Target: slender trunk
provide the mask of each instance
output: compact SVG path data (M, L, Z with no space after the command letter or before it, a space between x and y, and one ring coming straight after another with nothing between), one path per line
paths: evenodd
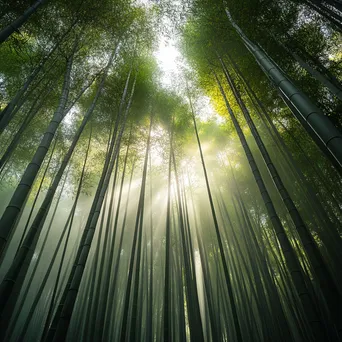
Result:
M85 232L85 237L80 243L75 269L72 271L70 287L66 286L66 294L65 303L61 311L56 313L61 315L57 319L57 323L56 330L53 337L53 341L57 341L64 340L68 330L72 313L81 281L84 270L84 267L88 257L95 230L109 182L112 171L119 152L119 148L123 132L125 128L127 116L130 108L135 86L135 81L134 81L130 98L126 110L122 119L121 127L117 139L113 139L111 145L108 156L110 160L106 174L103 183L89 227ZM122 100L125 99L127 91L128 83L131 72L130 70L127 80ZM119 122L123 105L123 100L120 105L117 121Z
M204 158L200 141L194 112L191 99L189 92L188 91L188 96L190 104L195 132L203 170L205 178L206 186L209 199L212 216L214 223L216 235L219 247L219 251L221 258L222 263L224 270L226 283L228 291L228 294L232 312L236 336L237 341L242 342L243 340L240 324L238 317L237 309L233 291L227 263L225 258L223 245L220 233L216 214L213 201L210 187L206 168Z
M92 115L103 87L107 72L105 71L98 89L94 99L84 116L81 124L78 129L68 150L63 160L55 177L41 206L30 229L29 234L31 234L29 241L37 240L35 236L40 234L40 230L42 227L48 211L63 174L69 162L75 148L83 131ZM108 64L108 68L111 63L113 55L112 55ZM87 87L82 89L80 96L87 88ZM34 245L29 247L34 251ZM67 109L70 110L73 104ZM65 111L65 115L68 111Z
M5 279L2 284L4 290L8 294L12 292L14 285L18 294L23 282L32 258L34 254L34 251L40 235L41 230L50 207L55 193L66 167L73 153L73 151L95 107L98 98L102 89L106 73L105 73L94 100L84 117L82 122L67 153L64 158L51 186L36 216L24 241L22 246L16 256L14 261L7 274L10 278L5 277Z
M269 216L283 253L294 284L299 295L309 323L312 330L312 339L313 337L318 341L327 340L327 335L314 302L307 288L303 274L299 262L291 244L285 232L285 230L277 214L254 158L248 145L243 132L230 106L220 81L215 72L214 74L215 78L220 90L222 96L225 102L228 111L246 155L254 177L259 189Z
M340 297L339 291L329 270L310 232L304 222L300 214L282 181L276 168L273 163L253 121L247 108L242 100L241 96L222 59L219 57L226 79L232 90L236 100L240 107L264 160L265 164L280 195L294 224L302 242L302 245L308 257L310 263L315 273L323 294L325 298L331 314L334 321L337 326L338 331L342 331L342 324L340 312L340 308L342 307L342 301Z
M145 192L145 187L147 168L148 157L148 153L150 148L151 130L152 130L154 112L152 110L151 114L149 131L147 140L145 157L143 171L142 182L139 199L133 238L131 254L129 264L129 270L128 277L124 299L124 303L123 320L120 332L120 336L119 338L121 342L126 342L126 336L128 333L128 327L129 307L133 277L133 273L135 273L135 283L139 282L140 260L141 244L139 240L141 234L143 217ZM136 313L136 305L134 308L134 303L137 299L136 296L136 292L134 292L133 301L132 316L135 315L131 320L131 333L130 340L135 342L135 332L137 320ZM136 268L136 272L133 272L135 257L136 252L137 253ZM136 291L136 285L135 288Z
M325 0L328 4L335 8L339 11L342 12L342 4L340 0Z
M45 101L47 96L49 95L53 88L51 86L50 88L38 104L37 103L39 99L40 96L38 96L32 105L25 117L19 128L12 139L11 143L8 146L5 151L0 160L0 169L2 169L9 159L17 146L22 135L25 130L30 124L31 122L40 110L42 107Z
M331 92L331 94L338 98L338 99L342 101L342 88L341 88L337 86L332 82L323 74L319 71L312 67L299 55L297 53L280 42L273 36L271 35L274 41L278 44L289 54L295 59L300 66L308 72L311 76L315 78L325 87Z
M116 117L115 125L113 131L110 132L110 137L108 142L107 151L106 157L102 172L97 188L92 204L87 220L80 242L80 246L83 245L87 236L90 225L96 209L97 205L102 189L104 181L106 177L107 172L115 144L116 137L118 129L121 119L121 115L126 97L130 78L131 72L129 72L119 107L118 113ZM75 260L76 261L70 274L68 281L66 285L59 305L50 325L50 321L46 323L49 325L47 336L45 340L51 341L53 339L61 313L63 309L64 305L73 277L74 277L77 265L77 262L81 255L81 248L78 248Z
M165 251L165 262L164 267L165 271L164 282L164 308L163 312L164 328L164 342L171 341L171 327L169 314L170 310L170 294L171 290L170 273L171 264L170 260L171 230L171 179L172 151L173 128L171 127L169 134L170 145L169 150L168 180L167 206L166 218Z
M28 326L35 311L38 303L41 298L42 294L47 282L61 246L65 235L67 233L63 250L57 273L57 276L50 301L50 305L48 311L47 319L48 319L52 309L54 303L56 292L58 285L61 272L64 261L66 251L72 226L76 208L82 185L85 168L87 157L86 157L83 166L83 168L78 187L76 196L72 207L66 223L63 229L60 237L56 246L55 250L43 279L40 283L39 288L35 296L35 298L32 304L26 320L19 337L20 342L24 340L26 335ZM89 145L88 143L87 155L89 150Z
M108 200L110 196L109 191L108 191L105 196L104 202L103 206L101 210L101 217L100 222L98 228L99 231L96 237L96 244L94 250L94 254L92 255L92 259L93 265L92 263L93 270L92 268L91 276L88 281L90 282L90 289L89 302L87 310L84 317L85 325L85 335L86 333L85 341L91 341L91 335L93 330L92 317L94 313L96 302L96 296L95 292L98 280L99 272L98 268L101 249L101 242L103 243L102 248L106 240L103 238L104 232L104 223L105 219L108 209Z
M27 229L30 223L33 212L39 196L40 195L40 191L44 182L46 174L49 168L55 149L57 142L57 138L56 136L55 141L53 147L51 151L50 156L48 160L47 165L45 169L40 183L38 188L37 193L34 200L26 223L21 237L19 242L16 254L17 254L19 250L26 235Z
M22 178L0 220L0 253L2 253L9 236L25 201L42 163L45 157L58 127L62 119L69 93L71 77L71 72L74 54L78 44L78 40L76 38L72 54L67 60L66 70L64 82L59 104L35 154L26 169ZM5 289L0 289L1 307L3 308L8 299L9 291L1 292Z
M228 232L226 232L226 237L228 250L230 257L232 260L232 267L236 276L236 281L239 289L243 287L246 295L247 291L246 282L243 276L238 277L239 272L245 274L250 286L256 306L259 312L255 315L260 318L262 325L260 330L263 332L263 336L267 336L268 330L264 326L264 317L267 312L260 304L259 296L262 297L262 292L258 293L257 292L254 285L251 274L253 274L255 281L256 287L260 286L260 281L256 274L255 269L252 268L252 272L251 273L248 267L241 246L238 241L235 231L222 196L221 189L219 189L219 198L221 201L218 206L220 211L221 217L223 217L222 208L225 214L225 217L228 222L228 225L232 234L233 239L228 239ZM250 331L249 335L254 336L253 330L251 326L251 321L256 322L252 318L247 320L248 331ZM235 263L233 252L232 254L232 249L237 251L239 257ZM245 311L249 313L251 311L247 309L248 305L244 305ZM242 298L242 303L246 302L245 296L241 296ZM242 264L244 268L244 272L242 272ZM256 326L257 334L260 334ZM237 271L238 265L240 272ZM249 253L249 249L247 249L247 253ZM238 224L241 224L240 219Z
M46 232L40 248L39 254L35 263L29 279L28 280L26 286L25 284L25 289L22 296L17 308L10 325L7 331L8 331L6 339L12 335L16 324L18 322L18 318L24 305L24 303L27 297L28 292L30 288L38 267L40 265L40 261L48 239L54 220L63 192L69 172L70 167L69 167L64 178L54 209L48 224L47 223Z
M233 20L227 9L226 11L227 17L241 38L244 44L254 57L264 72L270 79L276 88L286 99L286 103L300 122L301 122L310 135L315 136L322 142L318 145L322 150L330 159L339 172L342 172L342 150L340 147L342 144L342 135L339 131L323 113L317 106L312 103L310 99L287 78L276 64L256 45L249 40Z
M129 185L125 207L122 226L119 241L117 257L114 263L115 266L113 274L113 280L110 287L109 298L113 298L115 290L117 286L117 280L119 268L119 263L120 263L122 247L124 234L125 233L126 223L128 211L128 206L130 202L130 197L132 181L134 172L135 165L135 161L134 159L132 166L131 177L130 175ZM115 313L115 309L111 308L111 312L107 312L107 319L105 319L104 332L104 336L110 336L110 324L113 320L113 314Z
M19 109L26 100L26 94L28 89L37 76L44 67L46 63L57 49L58 49L63 42L65 38L70 32L76 24L77 20L75 20L64 34L60 38L49 53L43 57L38 66L34 69L20 89L17 92L13 98L0 113L0 135L6 127ZM40 83L41 79L36 83L36 85Z
M15 32L20 32L19 29L30 17L31 15L35 13L40 6L44 4L48 0L38 0L31 6L19 17L6 27L0 31L0 44L2 43L10 36Z
M151 133L153 125L154 111L151 111L150 123L143 168L142 182L138 206L138 209L132 247L136 248L136 254L135 269L133 272L133 263L135 255L135 251L131 254L129 278L127 284L127 291L125 295L125 309L123 319L123 323L121 331L120 341L124 341L127 332L128 307L130 300L130 290L131 292L133 273L134 273L133 293L132 310L130 326L131 330L129 335L130 341L136 341L136 333L138 321L138 294L140 278L141 266L142 235L143 225L144 219L146 178L147 178L147 173L148 159L151 142ZM127 315L125 316L126 311Z
M176 265L177 269L174 273L174 274L179 276L176 278L178 282L178 307L177 311L179 312L178 331L179 329L179 341L186 341L186 326L184 310L184 303L185 301L183 287L182 275L183 273L182 263L182 259L178 254L175 258Z
M173 149L172 152L172 156L175 174L178 211L181 241L182 245L185 269L185 274L186 286L189 327L191 342L204 341L202 321L201 319L199 301L198 297L195 267L192 252L193 251L191 238L189 234L190 228L186 219L182 203L182 199L180 189L180 185L175 156Z
M312 3L314 3L321 8L329 11L334 13L336 16L336 18L338 18L342 19L342 3L338 0L307 0L310 1ZM331 7L334 7L335 11L332 10Z
M206 296L208 304L209 313L209 317L211 332L212 341L218 341L222 340L221 336L221 332L218 327L218 324L215 318L215 311L213 305L214 302L210 282L210 277L206 258L205 253L205 249L203 245L202 238L199 232L196 223L195 225L196 233L197 237L199 253L200 255L203 278ZM193 207L194 209L194 204Z
M118 198L117 209L115 215L113 231L113 236L110 242L109 258L108 263L108 267L110 271L113 264L115 242L116 240L117 228L120 211L121 202L122 198L122 194L125 177L127 163L131 138L132 131L132 127L131 125L130 133L128 141L122 174L119 194ZM105 326L105 319L107 308L101 308L101 304L106 298L110 300L112 297L108 296L110 284L111 274L107 273L105 278L103 281L104 283L103 294L100 298L99 311L97 314L96 323L96 327L97 325L96 331L98 335L95 340L101 341L104 338L108 338L108 335L103 334L106 332L101 328ZM112 208L112 205L109 206ZM113 189L114 192L114 186Z
M106 219L106 224L101 224L101 228L103 225L104 235L103 244L101 249L101 253L96 264L96 267L98 271L98 274L95 280L96 282L94 287L92 291L93 295L93 300L92 307L90 313L89 322L94 322L88 326L89 330L88 337L89 341L100 341L103 339L99 338L100 331L102 330L102 325L98 325L98 319L100 315L103 315L105 310L104 303L107 292L102 293L101 286L105 281L103 278L104 270L106 264L105 260L105 256L108 249L109 239L110 241L109 235L111 228L112 219L113 213L113 204L115 195L115 191L117 182L120 157L119 154L115 164L111 192L107 192L106 196L110 198L108 209L108 213ZM97 250L100 250L100 240L99 243ZM103 206L106 207L106 204Z
M58 271L57 276L53 290L49 308L45 322L49 322L51 317L57 296L57 291L61 274L67 247L71 230L73 223L75 213L78 201L80 195L85 175L87 161L90 150L91 141L92 137L92 128L91 126L88 143L86 150L83 166L81 173L78 187L73 207L71 211L71 218L68 232L65 243ZM44 339L44 331L41 339Z
M304 3L309 7L321 15L326 19L331 22L336 29L341 32L342 32L342 25L341 18L333 11L332 10L325 7L321 6L316 3L314 3L310 0L303 0Z
M314 202L315 206L319 209L316 211L322 215L324 223L332 227L329 231L332 231L335 236L335 241L339 242L338 230L335 224L331 221L322 205L316 197L317 197L316 193L313 188L310 181L307 180L306 177L298 166L290 151L284 142L284 141L274 124L264 105L259 99L251 87L247 79L243 75L234 61L228 53L228 56L233 66L235 71L244 85L247 93L255 107L257 113L269 131L270 135L274 138L275 142L280 144L279 148L283 150L284 158L288 160L294 171L298 176L302 182L302 186L307 193L307 199ZM290 134L296 144L304 154L305 158L308 158L305 153L305 152L292 134ZM289 133L288 130L281 121L278 121L285 131ZM324 178L319 176L322 181L323 185L325 185ZM333 193L333 189L329 188L330 195ZM314 167L314 168L315 173L320 172ZM267 125L267 121L271 129L270 131ZM337 204L335 198L331 199ZM310 165L315 166L311 162ZM335 219L335 223L339 221ZM261 114L259 108L260 108L262 112ZM337 260L341 258L334 258ZM337 234L338 238L336 238Z
M313 55L305 50L303 46L299 44L291 44L292 37L291 36L287 34L286 37L289 42L288 43L288 48L292 51L296 51L299 56L303 59L308 61L312 63L318 71L322 74L337 88L342 88L342 84L341 83L333 73L320 61L318 57Z
M152 205L153 201L152 200L153 196L152 195L152 169L151 152L150 154L149 162L150 184L150 239L150 265L149 288L149 292L148 296L149 300L148 306L147 319L146 326L147 324L146 333L146 341L154 341L153 320L153 312L154 314L153 305L153 296L154 298L153 289L153 261L154 263L153 256L153 226Z

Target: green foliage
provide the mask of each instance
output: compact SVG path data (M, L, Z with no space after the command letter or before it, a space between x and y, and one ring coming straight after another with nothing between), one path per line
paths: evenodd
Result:
M57 287L59 300L73 264L82 267L78 295L67 339L120 340L121 322L126 318L137 339L153 341L162 336L165 280L165 246L170 242L170 331L173 340L194 340L201 328L206 340L237 340L232 313L235 304L244 341L305 340L310 329L292 274L297 274L285 261L287 256L268 210L273 205L298 264L310 294L322 310L319 316L327 327L332 326L323 293L319 287L313 264L283 201L261 153L225 75L223 62L231 76L279 175L296 207L335 280L341 280L340 242L341 230L341 177L317 147L277 93L226 17L226 8L251 41L260 46L309 97L320 106L336 125L341 127L341 101L295 59L295 53L338 88L342 84L341 35L301 1L267 0L202 0L182 1L160 0L145 4L131 0L57 0L47 2L16 32L0 46L0 109L13 104L13 114L0 136L0 152L5 153L18 133L18 141L5 164L0 166L0 210L5 210L9 198L31 160L60 102L66 63L78 41L73 60L66 112L20 214L0 276L4 275L13 259L36 196L38 200L27 226L37 234L31 246L36 261L31 285L21 284L23 292L27 290L10 333L12 339L21 340L20 334L31 340L38 340L44 325L57 271L54 265L46 285L40 280L51 260L68 215L72 215L71 233L66 242L66 260L58 259L63 275ZM162 84L162 69L153 55L161 40L170 38L176 40L183 58L169 88ZM83 121L93 103L94 110L76 144L44 217L36 229L32 223ZM0 26L4 28L34 3L17 0L1 8ZM252 171L215 77L219 80L249 146L255 165ZM127 299L127 277L133 275L132 292ZM57 204L57 216L48 224L61 190L61 203ZM131 255L140 250L139 259L129 269ZM89 237L86 244L79 244L84 226ZM165 224L167 200L170 204L170 220ZM134 308L124 317L123 302ZM83 249L82 259L83 264L76 260L78 248ZM89 210L93 200L97 207L96 216ZM170 240L165 239L165 225L170 229ZM32 262L28 257L16 270ZM31 304L31 291L38 302ZM265 191L259 188L261 180L265 183ZM195 310L196 296L201 310ZM101 194L100 199L94 199L98 189ZM256 170L260 171L260 179L255 178ZM38 295L37 288L41 286L44 291ZM135 246L132 238L139 233ZM233 296L229 297L230 281ZM109 64L113 50L116 55ZM61 246L56 255L61 258Z

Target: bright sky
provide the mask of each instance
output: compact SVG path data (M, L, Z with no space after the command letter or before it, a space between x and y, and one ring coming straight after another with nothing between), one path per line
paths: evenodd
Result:
M181 65L184 64L184 60L182 60L182 56L180 52L176 46L176 42L172 39L165 40L161 38L159 43L158 50L154 54L158 64L162 72L161 82L163 86L170 88L177 88L177 82L179 78L183 77L181 70ZM213 118L219 123L223 123L224 119L216 113L208 97L204 95L196 99L197 106L195 106L196 113L203 121L207 121Z
M151 0L136 0L136 2L140 5L145 5L151 2L149 1Z
M174 77L180 76L179 64L181 57L179 50L175 47L175 42L171 39L167 41L164 39L160 39L158 50L154 54L158 64L163 74L161 81L164 86L173 86Z
M188 69L190 69L177 47L177 41L173 38L166 37L164 34L160 34L158 48L154 53L155 58L162 73L161 80L161 84L167 88L172 88L177 90L178 81L183 77L181 69L181 66L184 66ZM202 121L207 121L214 118L218 124L224 123L224 119L216 113L208 97L203 95L198 98L194 101L197 105L195 107L196 115L198 115ZM139 5L148 5L154 2L150 0L136 0ZM169 21L166 17L164 20L164 25L169 25Z

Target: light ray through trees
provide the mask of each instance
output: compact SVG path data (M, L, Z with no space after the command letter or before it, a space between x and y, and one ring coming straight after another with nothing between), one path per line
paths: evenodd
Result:
M33 1L30 8L22 1L4 3L0 15L0 341L180 341L227 341L338 342L342 336L342 247L342 183L339 161L340 152L342 68L341 41L342 13L339 1L179 0L80 0L72 1Z

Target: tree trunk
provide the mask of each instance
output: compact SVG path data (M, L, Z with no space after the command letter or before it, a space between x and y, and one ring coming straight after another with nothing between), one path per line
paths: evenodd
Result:
M59 104L47 129L30 163L27 167L22 178L0 220L0 256L1 256L6 243L19 214L33 184L37 174L50 146L55 133L62 119L69 94L71 75L71 71L73 62L74 54L78 44L78 40L76 38L72 54L67 60L66 69L62 92L59 102ZM3 292L0 292L1 300L7 301L8 296L3 297Z
M174 167L176 183L176 187L180 233L184 261L185 271L184 269L186 284L187 303L190 336L191 342L204 341L202 320L201 318L197 287L195 264L192 253L193 251L191 240L189 233L190 227L185 217L180 189L180 184L174 151L172 151L172 156Z
M149 165L150 187L150 191L149 195L150 199L150 252L150 271L149 280L148 307L146 327L146 341L154 341L153 320L153 312L154 314L153 305L153 299L154 295L153 290L153 269L154 265L153 252L153 226L152 205L153 201L152 190L152 169L151 154L150 152L149 161Z
M55 139L49 158L40 183L34 200L26 223L21 237L18 246L16 254L17 254L19 250L26 235L27 229L30 223L33 212L39 196L43 184L47 173L50 166L51 161L54 154L55 148L57 144L58 139L58 135Z
M39 253L32 270L30 277L25 285L25 290L24 288L23 294L19 303L17 306L16 312L13 314L13 318L11 319L11 323L8 329L7 336L11 336L17 322L25 301L38 267L49 236L54 219L60 202L63 191L65 187L66 182L69 172L70 166L67 171L61 186L61 189L57 198L52 215L46 228L46 232L43 240L41 246ZM22 238L25 236L23 234ZM19 247L17 251L18 253ZM20 247L21 243L19 246Z
M294 284L299 295L309 323L312 330L312 337L315 337L316 341L320 341L327 340L327 335L323 324L320 319L316 306L307 288L299 262L291 244L286 234L283 226L276 212L272 201L267 190L258 168L242 130L230 106L220 81L214 71L213 72L217 83L227 108L244 150L252 171L254 177L259 189L269 216L283 253Z
M45 321L49 323L55 305L55 301L57 297L57 291L62 271L62 267L64 263L64 260L71 230L73 223L75 213L79 197L80 196L86 170L86 166L90 150L91 141L92 137L92 126L90 129L89 138L86 150L83 166L80 177L79 183L71 213L71 217L67 236L65 241L65 245L63 251L59 265L59 267L52 295L47 316ZM44 332L47 331L43 331L42 340L44 337Z
M207 172L201 145L198 133L196 121L191 99L189 92L188 91L188 96L189 100L196 137L200 154L202 166L205 178L206 186L209 199L212 216L214 223L216 235L219 247L219 251L224 271L228 294L232 312L236 336L237 341L242 342L243 340L240 324L238 317L237 309L234 297L233 289L226 260L225 258L223 245L217 219L208 178Z
M320 144L319 145L323 152L327 154L339 172L342 172L342 135L339 131L323 113L317 106L313 104L305 94L293 84L288 79L282 72L278 66L256 45L251 42L233 20L227 9L226 11L227 17L241 38L246 47L254 57L264 72L270 79L275 87L287 98L286 102L297 118L303 125L310 135L317 136L322 142L325 147Z
M40 98L40 95L35 99L27 114L25 115L24 119L19 128L12 139L11 143L8 146L5 151L0 160L0 169L3 169L4 166L8 161L17 146L22 135L25 130L30 124L33 119L41 109L46 99L50 93L53 89L51 86L47 93L43 94L44 95L42 99L40 100L38 104L37 103Z
M323 74L319 71L312 67L306 62L294 51L288 48L283 44L279 42L276 38L272 36L273 40L278 44L289 54L297 61L297 63L313 77L318 80L321 84L329 90L331 94L338 98L338 99L342 101L342 88L338 87L332 82Z
M227 81L231 88L237 102L241 109L258 147L261 153L266 166L271 176L275 186L284 203L298 233L302 242L302 245L308 257L310 263L315 273L328 306L333 320L337 326L338 331L342 331L342 324L340 312L340 308L342 307L342 301L340 297L339 291L329 270L312 236L282 181L277 170L274 165L264 144L250 115L250 114L242 99L240 94L224 63L220 57L219 58L227 80Z
M135 161L134 159L132 166L131 176L130 176L128 192L126 201L121 232L119 241L117 257L114 263L115 266L113 274L113 280L110 287L109 298L113 298L115 290L117 286L117 280L119 268L119 264L121 257L121 253L123 241L126 225L127 216L128 212L128 206L130 202L130 197L132 181L134 172L135 165ZM113 314L115 313L115 309L111 308L111 312L106 312L107 316L106 317L104 327L104 336L110 336L110 324L113 320Z
M341 239L339 235L339 231L335 223L330 219L322 205L318 199L310 181L307 180L303 173L299 168L297 164L270 117L265 107L254 92L246 78L243 76L235 62L232 59L229 55L230 62L231 61L235 71L244 85L247 93L255 108L257 113L282 153L283 157L287 160L295 175L297 175L301 181L300 186L305 193L305 197L306 201L315 207L315 212L319 221L322 225L318 233L328 252L331 256L331 261L335 264L337 264L336 270L340 269L339 265L342 258L340 247ZM321 229L325 227L330 227L326 229ZM332 188L329 192L333 193ZM270 126L270 129L267 124L267 122ZM261 108L262 114L260 111Z
M165 271L164 282L164 303L163 318L164 324L163 337L164 335L163 341L166 342L171 341L171 323L170 325L171 317L169 316L170 310L171 312L170 303L171 282L170 269L172 268L170 260L171 260L170 254L171 242L171 178L172 152L173 127L170 128L169 135L170 144L169 151L168 176L168 184L167 201L166 224L165 245L165 262L164 267ZM173 126L173 122L171 125Z
M135 332L137 320L136 314L137 306L136 308L137 294L136 292L137 288L137 283L139 283L140 263L141 243L141 235L143 219L144 206L145 190L148 156L150 147L151 131L152 130L154 111L151 112L150 124L147 142L143 169L142 182L139 199L134 231L131 254L129 264L128 278L124 298L124 303L123 320L120 333L120 341L125 342L128 331L128 326L129 308L133 277L134 272L135 279L132 309L131 330L130 340L135 342ZM134 266L135 258L137 252L136 261L136 271L133 270Z
M0 31L0 44L4 42L7 38L15 32L19 32L19 28L29 19L31 15L35 13L38 8L46 2L48 1L46 0L37 0L34 4L27 9L23 14L15 20L9 25Z
M71 277L70 287L66 286L66 294L65 303L61 311L56 313L59 317L57 315L57 323L56 330L53 337L53 341L57 342L65 339L69 326L72 313L84 270L84 267L88 257L92 240L94 235L98 219L99 218L102 206L109 182L111 173L112 171L119 152L119 148L123 132L125 128L126 121L135 87L135 81L134 81L129 102L123 118L120 130L117 139L112 139L111 147L110 147L108 155L110 160L108 167L103 183L90 224L89 228L85 231L85 235L84 239L82 238L77 255L76 266L72 272ZM118 123L120 120L123 104L123 100L125 99L131 70L127 79L125 90L120 105L117 121Z
M25 101L24 96L32 83L43 68L46 63L53 54L60 46L63 42L66 36L68 35L75 25L77 21L74 21L68 29L60 38L49 53L43 57L39 64L32 72L27 79L23 85L17 92L14 97L6 106L0 113L0 135L6 127Z
M98 335L95 340L100 341L109 338L104 328L106 322L105 318L107 310L107 307L101 307L101 303L104 304L103 302L107 297L107 300L111 300L113 297L108 295L110 286L111 273L107 272L105 279L103 279L104 285L102 293L104 294L100 298L99 310L97 311L96 326L95 330ZM111 270L111 266L113 265L117 228L120 210L121 203L127 163L131 138L132 130L132 125L131 127L125 157L119 193L113 228L113 236L110 242L109 258L108 263L109 270ZM113 193L114 191L114 185L113 187ZM112 205L109 207L112 208Z
M326 19L331 22L336 29L340 32L342 32L342 23L340 17L333 11L316 3L314 3L310 0L303 0L304 3L309 7L321 15Z
M32 258L34 254L35 248L39 238L41 230L50 207L55 193L65 170L73 153L75 147L94 109L101 92L106 76L106 72L105 72L95 97L92 103L84 117L82 122L78 130L75 135L72 143L62 162L60 167L48 192L37 214L21 247L16 256L14 261L7 274L11 278L5 278L2 284L6 290L7 296L13 290L14 284L18 295ZM113 56L112 54L108 67L111 63ZM7 279L11 279L10 283Z

